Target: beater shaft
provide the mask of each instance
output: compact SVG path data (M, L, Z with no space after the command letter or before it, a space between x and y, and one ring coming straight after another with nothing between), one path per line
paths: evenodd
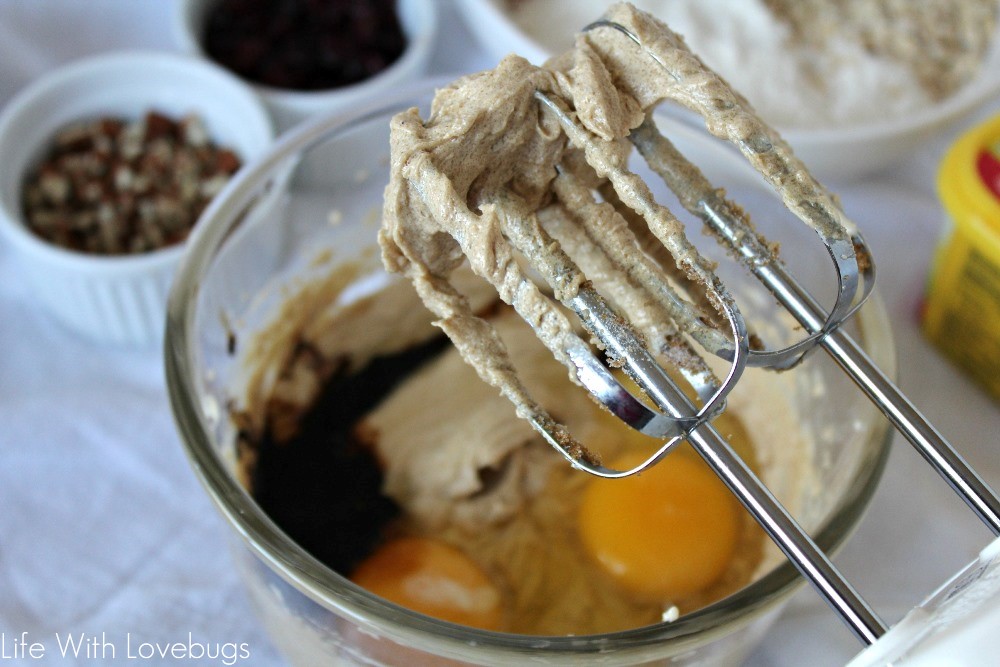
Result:
M824 553L710 423L703 423L688 433L687 440L721 479L800 572L830 604L859 640L870 644L887 631L887 626L836 568ZM641 386L660 409L681 419L690 418L695 412L695 406L666 374L658 373L642 378Z
M682 205L699 218L741 256L748 259L749 270L792 315L811 336L818 335L818 342L926 460L951 486L995 535L1000 535L1000 499L994 492L846 332L837 327L831 329L827 323L828 316L817 302L788 272L782 262L759 247L761 242L734 212L732 207L711 185L698 168L683 157L670 142L657 131L650 118L634 132L633 142L652 168L674 192L691 194L679 197ZM865 284L873 282L870 263ZM769 261L761 262L758 258L769 257Z
M832 563L824 553L723 439L713 427L705 425L690 433L687 440L722 480L799 571L827 601L859 640L870 645L887 631L887 626Z
M963 458L895 385L871 360L852 338L839 329L823 338L820 344L837 362L863 391L936 471L940 474L996 536L1000 536L1000 498L966 462Z

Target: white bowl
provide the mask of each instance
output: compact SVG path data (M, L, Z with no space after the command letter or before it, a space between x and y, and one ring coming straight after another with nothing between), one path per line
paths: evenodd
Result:
M325 91L296 91L251 84L264 100L280 132L285 130L316 114L348 110L402 85L419 80L425 72L436 42L439 18L438 0L398 0L397 5L401 26L407 39L407 44L401 56L386 69L361 82ZM209 59L202 46L203 31L208 10L219 0L179 0L176 4L173 29L177 43L182 50Z
M0 159L5 167L0 172L0 234L15 253L23 277L40 304L65 325L93 339L119 344L150 345L162 340L167 293L184 244L179 244L137 255L117 256L96 255L62 248L35 235L24 224L21 196L25 175L43 155L57 131L75 121L106 116L137 118L150 109L178 118L191 112L200 116L214 142L232 148L245 164L263 153L273 141L274 129L259 99L247 86L220 68L184 56L150 52L121 52L84 59L49 73L20 91L0 115Z
M994 44L988 53L977 78L943 101L906 116L843 128L799 129L776 127L814 175L822 182L849 183L899 164L925 140L959 120L1000 93L1000 39L994 39ZM492 58L499 59L510 53L517 53L538 65L553 54L518 26L506 10L509 0L463 0L455 5L480 44ZM745 170L732 168L732 157L720 163L705 161L699 157L696 162L711 175L716 174L736 180L747 175ZM683 125L692 123L690 116L685 114L670 115Z

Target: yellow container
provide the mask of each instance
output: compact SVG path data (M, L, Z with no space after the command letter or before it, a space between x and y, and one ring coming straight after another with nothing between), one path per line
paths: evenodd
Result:
M1000 399L1000 116L971 129L951 147L941 163L937 180L938 191L949 221L949 227L936 256L929 280L923 317L923 328L930 340L989 391L996 398Z

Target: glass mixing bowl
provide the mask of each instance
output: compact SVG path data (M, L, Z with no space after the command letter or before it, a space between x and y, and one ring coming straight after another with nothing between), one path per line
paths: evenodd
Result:
M394 112L413 106L427 107L437 82L427 82L362 110L318 119L284 136L267 155L248 166L208 208L192 235L169 301L165 358L170 398L179 430L195 471L232 530L235 561L266 630L293 664L524 664L737 664L749 653L802 581L793 567L778 556L773 567L733 595L676 620L611 634L586 636L530 636L490 632L454 625L399 607L365 591L319 562L282 532L252 498L241 481L236 451L237 431L229 416L230 407L245 402L249 379L282 356L279 348L247 359L255 333L273 325L282 305L344 263L360 263L379 273L378 256L374 246L388 165L388 120ZM827 357L816 353L795 370L797 410L813 444L806 456L814 483L809 497L798 499L796 512L823 549L834 552L852 532L877 486L888 452L888 425ZM894 361L890 330L882 306L873 299L850 325L876 363L893 375ZM299 324L308 323L311 313L298 312ZM831 632L841 629L831 611Z

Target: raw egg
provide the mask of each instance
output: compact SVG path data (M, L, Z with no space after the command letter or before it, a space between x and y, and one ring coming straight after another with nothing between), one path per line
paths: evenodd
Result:
M497 588L480 567L460 550L439 540L417 537L405 537L391 540L380 547L357 568L351 577L353 581L371 592L406 608L450 622L490 630L500 630L503 623L503 609L502 598Z
M660 462L642 473L621 479L593 479L584 491L578 517L581 540L596 562L626 589L643 598L670 601L698 592L715 582L725 571L735 552L739 534L738 503L705 463L695 456L669 454ZM619 469L635 467L646 458L641 452L631 452L614 461L612 466Z

